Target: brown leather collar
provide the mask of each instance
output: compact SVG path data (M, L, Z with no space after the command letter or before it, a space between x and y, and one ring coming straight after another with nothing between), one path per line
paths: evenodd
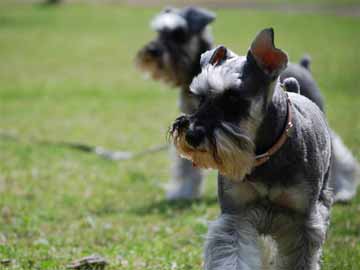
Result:
M290 135L293 128L292 117L292 113L291 108L292 104L290 100L289 96L287 92L285 92L287 100L287 123L282 134L281 135L274 145L264 153L256 156L255 159L254 167L257 167L262 165L268 161L272 155L274 155L285 143Z

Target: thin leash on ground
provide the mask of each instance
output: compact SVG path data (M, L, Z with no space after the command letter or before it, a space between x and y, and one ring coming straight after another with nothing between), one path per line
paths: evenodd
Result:
M37 138L33 136L29 137L24 137L20 136L13 132L0 131L0 139L16 141L20 142L21 141L25 142L26 141L34 144L47 145L69 148L84 152L91 153L95 154L105 159L115 161L123 161L141 157L163 151L169 148L169 144L164 144L153 146L137 152L111 150L100 146L96 146L80 142L62 141L55 141Z

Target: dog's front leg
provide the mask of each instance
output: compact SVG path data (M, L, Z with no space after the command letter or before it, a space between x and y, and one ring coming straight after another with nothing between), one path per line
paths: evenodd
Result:
M286 270L319 270L321 267L321 258L322 248L325 240L327 228L329 224L329 209L319 202L318 204L306 217L302 217L294 220L279 218L276 219L275 224L278 228L276 232L273 236L278 245L278 250L277 269Z
M172 179L168 185L167 196L168 200L189 199L195 199L200 197L202 190L203 182L203 178L201 169L193 167L192 162L181 157L173 150L172 156L173 155Z
M205 246L204 259L204 266L205 270L257 270L261 269L261 256L258 244L258 233L254 225L249 220L253 220L245 215L236 215L222 214L217 220L211 223L209 229Z
M201 196L203 184L203 174L201 169L194 167L191 161L185 159L180 157L178 153L176 153L175 149L171 149L172 151L172 158L173 162L172 166L172 178L168 186L167 194L167 199L172 200L177 200L182 199L189 200L198 198ZM189 114L193 113L197 106L197 101L191 94L190 96L187 88L180 91L179 101L179 105L181 112L185 114Z

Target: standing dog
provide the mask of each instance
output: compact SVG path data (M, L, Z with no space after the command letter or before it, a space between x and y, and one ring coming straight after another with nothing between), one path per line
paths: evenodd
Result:
M272 29L265 29L258 34L252 43L246 57L240 57L221 46L205 54L202 58L202 71L193 81L190 87L192 93L199 102L198 108L191 114L181 116L175 120L170 133L176 147L181 155L191 161L197 167L218 169L219 197L222 211L220 217L210 226L205 247L205 270L261 270L260 248L257 239L261 235L269 235L276 241L278 253L275 262L276 269L299 270L319 270L322 250L328 225L332 198L328 183L329 179L331 158L331 136L324 116L318 106L303 96L283 91L279 82L279 75L285 70L288 60L286 53L274 46L274 34Z
M155 79L164 81L180 88L179 103L181 113L191 114L197 106L197 100L193 98L189 91L190 82L200 71L200 55L212 47L212 39L208 25L215 19L215 15L203 9L188 7L183 9L166 9L154 18L150 26L158 33L157 38L146 45L139 51L136 60L141 70L149 73ZM355 194L359 176L359 166L349 150L344 145L339 136L332 132L334 148L334 154L331 184L335 192L335 200L344 201L350 200ZM192 167L190 162L181 158L174 153L174 166L171 181L167 195L168 199L192 199L200 196L202 184L202 175L201 170ZM296 78L300 85L301 94L307 97L317 104L322 111L324 111L324 102L319 89L310 72L310 58L304 57L299 64L290 63L280 76L281 81L290 77ZM288 91L294 91L290 87Z
M212 37L208 25L215 19L215 15L207 10L192 7L188 7L183 9L166 9L154 18L151 24L152 27L158 34L157 38L146 45L139 52L136 58L137 66L142 70L149 73L156 80L160 79L175 86L180 88L179 102L180 112L188 114L193 112L197 106L197 100L193 98L189 90L189 86L193 78L201 71L200 60L201 54L208 50L212 47ZM192 166L190 161L180 158L173 150L174 160L174 164L171 182L168 189L167 198L172 200L177 199L191 199L196 198L201 194L202 180L202 171Z

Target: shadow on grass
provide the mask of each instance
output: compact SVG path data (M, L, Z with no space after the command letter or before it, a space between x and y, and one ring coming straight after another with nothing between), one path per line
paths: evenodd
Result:
M204 197L200 199L188 200L181 200L169 201L165 199L158 201L152 203L148 205L134 208L129 210L129 212L138 215L162 215L166 217L171 217L179 213L186 211L192 211L196 208L204 206L202 207L214 206L218 201L216 197Z

